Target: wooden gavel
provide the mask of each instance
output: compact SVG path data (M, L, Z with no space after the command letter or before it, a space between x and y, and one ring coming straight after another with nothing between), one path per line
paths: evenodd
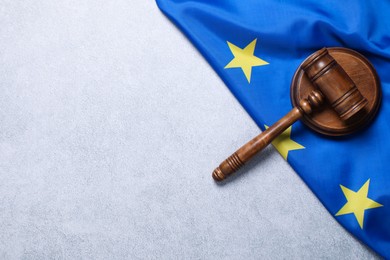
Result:
M327 104L335 111L341 120L346 122L358 114L364 109L368 102L356 86L354 82L346 72L333 57L329 54L328 49L324 48L315 53L302 63L301 68L306 76L314 87L310 94L305 98L301 99L291 111L269 128L240 148L223 162L213 171L212 176L216 181L222 181L239 169L256 154L262 150L296 121L304 116L310 116L313 110L323 106L326 100Z

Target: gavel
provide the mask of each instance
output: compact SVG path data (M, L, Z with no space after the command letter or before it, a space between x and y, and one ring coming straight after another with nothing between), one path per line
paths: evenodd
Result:
M348 128L350 123L354 129L362 125L373 118L378 109L380 97L379 81L373 67L366 59L356 52L342 48L335 48L334 52L343 59L341 55L351 55L363 63L350 60L359 66L352 69L354 74L358 73L362 74L354 77L359 81L362 75L373 75L369 78L373 84L363 81L362 85L365 93L370 93L370 88L374 88L372 92L376 95L370 98L370 102L364 97L357 87L355 83L343 68L330 53L333 49L323 48L310 56L303 62L299 68L298 74L311 84L311 89L308 95L298 101L293 109L273 125L244 145L220 164L212 173L212 177L217 181L222 181L242 167L247 162L272 142L278 136L282 133L295 122L303 117L310 118L313 112L324 106L328 107L335 112L342 125ZM355 123L362 121L366 121L360 124ZM346 133L351 133L349 129ZM369 73L366 72L368 67ZM347 59L352 59L348 56Z

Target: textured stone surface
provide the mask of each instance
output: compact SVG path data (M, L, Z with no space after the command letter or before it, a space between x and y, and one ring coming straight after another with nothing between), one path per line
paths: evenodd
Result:
M236 148L260 131L205 61L189 42L160 12L152 0L117 0L113 1L91 0L0 0L0 259L300 259L326 258L369 259L378 257L342 229L276 151L271 147L246 168L244 173L224 185L215 185L210 176L215 166Z

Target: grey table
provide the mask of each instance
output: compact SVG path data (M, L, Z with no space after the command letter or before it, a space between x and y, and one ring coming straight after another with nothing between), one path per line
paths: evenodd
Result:
M373 259L378 257L346 232L325 209L272 146L246 168L244 173L223 185L215 185L210 175L215 166L241 144L258 134L259 130L207 63L184 36L160 13L153 0L60 0L0 0L0 259L311 259L316 258Z

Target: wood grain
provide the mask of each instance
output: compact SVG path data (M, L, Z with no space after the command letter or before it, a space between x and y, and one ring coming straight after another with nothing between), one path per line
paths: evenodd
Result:
M238 170L248 161L267 146L278 136L282 133L295 122L303 117L309 122L313 114L313 111L324 106L319 113L325 113L326 116L321 118L325 123L325 127L318 126L310 128L316 131L330 135L339 135L342 133L352 133L360 128L362 120L367 124L367 120L371 120L378 110L380 98L380 89L377 76L374 69L364 57L357 53L348 49L338 48L323 48L310 56L300 65L294 76L291 88L291 95L294 108L287 114L273 125L244 145L224 161L213 171L212 176L216 181L222 181ZM337 118L336 122L342 122L344 132L338 131L326 131L333 128L334 117ZM366 81L358 81L358 86L348 73L353 71L354 78L361 77L369 77ZM337 60L330 54L335 51L343 53L347 53L347 55L336 55ZM339 65L338 58L342 61L343 66ZM371 92L378 93L372 98ZM370 96L369 100L364 96ZM306 96L302 98L304 92ZM357 62L356 59L363 62Z

